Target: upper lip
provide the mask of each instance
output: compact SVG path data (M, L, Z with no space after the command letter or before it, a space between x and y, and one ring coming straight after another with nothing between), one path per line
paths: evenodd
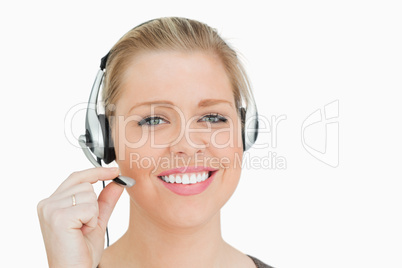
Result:
M213 168L202 166L198 166L200 167L181 167L164 171L157 175L160 176L168 176L172 174L183 173L192 173L206 171L214 171L218 170Z

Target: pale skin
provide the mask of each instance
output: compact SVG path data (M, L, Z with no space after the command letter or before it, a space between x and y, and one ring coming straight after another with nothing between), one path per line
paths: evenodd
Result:
M95 267L99 263L99 268L116 267L235 267L256 268L251 259L225 242L221 235L220 210L236 189L241 173L241 165L235 162L235 156L242 157L240 120L237 115L230 81L219 58L212 53L163 51L165 52L144 52L135 56L125 72L121 94L116 104L115 119L112 124L112 133L119 167L122 175L134 178L137 185L127 189L130 199L130 221L128 229L122 238L108 248L103 250L105 227L112 211L123 190L116 183L110 183L102 192L97 201L90 184L100 180L111 180L119 172L104 168L91 169L72 174L52 195L37 206L50 267ZM163 171L183 165L172 163L167 167L154 166L140 167L129 160L133 154L155 159L168 158L174 155L193 167L197 158L204 160L203 166L213 166L207 159L222 160L219 165L214 165L218 170L213 181L205 191L195 195L181 196L164 187L157 175ZM162 100L171 103L155 108L153 116L161 116L162 120L153 121L154 126L137 124L139 120L128 123L124 121L131 116L135 118L145 118L151 116L151 105L133 106L140 102L153 102ZM225 116L227 122L209 123L210 114L217 114ZM192 133L187 138L177 139L184 119L185 130ZM130 146L146 134L150 137L140 146ZM77 206L71 206L71 194L76 194ZM219 146L232 140L232 145ZM225 100L212 102L208 99ZM182 116L177 111L168 107L176 107Z

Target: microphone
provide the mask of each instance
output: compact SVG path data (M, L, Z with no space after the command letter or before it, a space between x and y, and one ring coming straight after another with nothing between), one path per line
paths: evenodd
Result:
M86 144L86 139L85 135L80 135L79 139L78 140L80 146L88 160L96 167L101 167L101 166L95 159L91 153L89 149ZM124 176L120 175L114 179L112 180L122 186L127 188L132 187L136 183L134 179Z

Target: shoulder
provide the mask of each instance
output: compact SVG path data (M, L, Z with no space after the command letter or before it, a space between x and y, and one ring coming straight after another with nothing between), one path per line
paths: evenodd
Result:
M258 259L252 256L248 255L247 256L251 258L255 264L257 268L273 268L273 267L268 265L264 263Z

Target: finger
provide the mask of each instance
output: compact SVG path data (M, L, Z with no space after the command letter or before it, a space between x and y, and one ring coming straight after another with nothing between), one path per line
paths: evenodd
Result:
M94 188L92 184L88 182L84 182L86 183L81 183L77 185L74 185L69 188L64 189L64 191L60 190L52 194L51 199L54 200L58 200L63 199L67 197L70 197L75 194L76 195L80 193L87 192L95 192Z
M98 205L96 192L90 191L85 191L87 192L82 192L70 195L65 196L56 200L52 200L48 205L50 209L61 209L79 205L84 204L94 204Z
M98 224L102 227L103 230L107 230L106 229L107 224L116 204L124 190L124 188L120 186L116 183L109 183L105 188L100 194L98 199L99 213L99 220Z
M80 184L81 183L88 182L92 184L98 181L112 180L113 179L119 175L119 169L117 168L112 168L96 167L98 168L93 168L85 170L72 173L59 187L56 191L57 192L62 191L74 185Z
M90 203L98 205L97 196L91 183L82 183L82 184L76 185L63 191L59 193L55 193L51 196L39 202L37 209L38 209L38 215L43 218L51 218L55 214L58 221L61 217L60 213L64 208L68 208L78 204Z
M85 225L94 228L97 226L97 221L99 214L98 204L88 203L84 203L86 204L81 204L58 210L56 214L55 212L53 216L57 218L54 221L55 225L59 226L64 226L68 229L81 229Z

